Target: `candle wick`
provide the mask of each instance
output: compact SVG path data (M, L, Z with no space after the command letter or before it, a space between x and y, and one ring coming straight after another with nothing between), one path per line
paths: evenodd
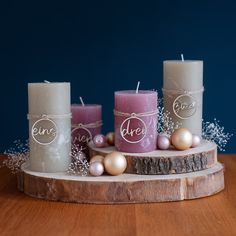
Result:
M44 80L45 83L50 83L50 81Z
M85 106L84 102L82 98L83 97L80 97L80 101L83 107L84 106Z
M136 95L138 93L140 84L140 81L138 81L136 89Z
M182 62L184 62L184 58L183 54L181 54L181 58Z

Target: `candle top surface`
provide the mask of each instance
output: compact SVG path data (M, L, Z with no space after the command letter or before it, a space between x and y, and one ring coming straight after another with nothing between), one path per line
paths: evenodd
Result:
M78 108L82 107L83 109L83 107L90 108L91 107L92 108L97 107L101 107L101 105L99 104L87 104L81 105L83 104L79 104L73 103L75 104L71 104L71 107L75 108L79 107Z
M50 83L44 82L32 82L28 83L29 86L38 85L48 85L46 86L51 85L55 85L66 84L70 84L70 82L48 82Z
M185 61L179 60L166 60L162 62L165 63L203 63L203 60L183 60Z
M135 90L127 90L125 91L119 91L115 92L115 109L118 111L126 112L131 113L135 112L136 113L140 113L152 111L156 110L157 106L157 93L156 91L146 90L139 90L137 94Z
M128 96L126 95L130 96L131 94L131 96L146 95L150 95L158 93L156 91L148 90L139 90L137 94L136 91L137 90L124 90L122 91L117 91L116 90L115 95L123 95Z

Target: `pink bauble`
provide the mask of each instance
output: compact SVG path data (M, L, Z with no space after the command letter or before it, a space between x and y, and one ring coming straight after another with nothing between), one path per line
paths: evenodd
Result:
M96 162L91 163L89 169L89 173L93 176L100 176L102 175L104 171L104 167L102 163L98 161L94 161Z
M106 145L106 137L105 136L101 134L98 134L94 136L93 141L95 146L99 148L107 146Z
M166 150L169 149L170 145L170 140L166 134L160 134L162 135L158 135L157 140L157 148L162 150Z
M197 135L193 134L192 139L192 146L190 147L194 148L200 145L201 141L201 138Z

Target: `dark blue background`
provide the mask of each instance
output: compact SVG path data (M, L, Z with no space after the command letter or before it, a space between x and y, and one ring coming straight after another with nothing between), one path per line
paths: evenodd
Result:
M235 113L236 63L236 9L234 1L208 1L204 0L188 1L160 1L156 0L150 1L90 1L82 0L75 3L47 1L45 5L42 1L31 1L27 2L17 1L6 1L0 5L0 28L1 32L0 43L1 50L0 67L1 90L0 94L1 108L1 152L8 148L15 139L26 139L28 131L26 116L27 112L27 82L52 81L70 81L72 88L72 102L77 102L82 95L87 103L103 103L104 131L112 130L113 126L113 92L116 90L131 89L135 88L137 81L141 80L141 89L157 89L160 93L162 85L162 61L166 59L179 59L182 52L187 59L204 59L204 82L205 86L204 103L204 118L208 120L219 119L228 131L235 133ZM236 140L234 136L227 148L227 152L235 152Z

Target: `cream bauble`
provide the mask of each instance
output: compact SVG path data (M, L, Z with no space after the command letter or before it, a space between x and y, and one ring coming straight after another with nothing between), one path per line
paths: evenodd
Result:
M97 155L93 156L90 160L90 164L96 161L98 161L102 163L103 163L104 159L104 157L100 155Z
M127 166L127 163L126 158L119 152L115 151L105 156L104 161L104 165L106 172L110 174L111 175L118 175L122 174L125 170Z
M192 135L190 131L188 129L184 128L180 128L176 130L175 130L171 136L171 142L174 147L179 150L184 150L189 149L192 145Z

